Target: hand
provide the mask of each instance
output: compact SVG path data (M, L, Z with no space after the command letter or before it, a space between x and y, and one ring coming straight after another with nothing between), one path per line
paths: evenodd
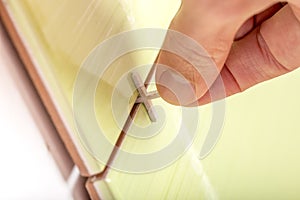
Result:
M182 33L193 39L206 50L216 67L218 73L209 78L216 80L221 79L224 85L226 96L241 92L254 85L263 81L271 79L291 71L300 66L300 0L292 0L287 3L278 3L268 0L182 0L182 5L171 23L169 28ZM215 81L208 84L197 70L183 58L169 52L161 50L156 62L160 64L166 65L172 69L167 72L163 67L157 66L156 75L157 88L162 98L172 104L178 105L191 106L202 105L211 102L209 90L215 90L218 86ZM184 89L171 74L178 73L184 77L193 88L193 98L187 97ZM177 96L185 96L184 102L178 101ZM224 98L221 94L219 98Z

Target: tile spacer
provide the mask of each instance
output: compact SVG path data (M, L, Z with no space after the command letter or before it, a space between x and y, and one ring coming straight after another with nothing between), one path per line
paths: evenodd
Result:
M131 76L135 86L137 88L139 95L135 103L143 103L147 111L149 117L152 122L156 122L157 120L157 115L153 107L153 105L151 101L153 99L158 98L160 97L157 91L147 92L147 90L140 76L137 72L132 72Z

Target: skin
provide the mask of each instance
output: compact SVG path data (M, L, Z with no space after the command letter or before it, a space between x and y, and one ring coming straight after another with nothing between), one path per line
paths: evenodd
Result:
M300 0L293 0L286 3L279 3L275 1L263 0L182 0L182 5L171 23L169 28L184 34L193 39L205 49L217 68L218 73L211 76L213 82L207 84L197 70L188 62L183 58L171 53L162 50L159 55L156 62L168 66L168 73L172 74L177 73L181 75L192 86L194 94L188 100L183 88L175 90L181 87L177 80L161 75L167 70L157 65L156 75L157 89L163 99L170 103L175 105L194 106L202 105L243 91L259 83L279 76L292 71L300 66ZM225 88L225 95L220 95L211 100L210 91L218 89L218 80L222 80ZM177 100L180 95L186 97L184 102Z

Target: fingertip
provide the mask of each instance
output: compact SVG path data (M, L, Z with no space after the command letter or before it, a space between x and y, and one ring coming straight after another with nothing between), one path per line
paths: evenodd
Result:
M161 98L167 102L173 105L179 106L180 105L177 99L175 94L168 89L168 88L158 84L156 84L157 90Z
M188 80L181 74L173 69L166 66L161 65L157 67L156 76L156 83L157 89L161 97L166 101L171 104L175 105L186 106L190 104L198 99L194 88L195 88L194 83Z

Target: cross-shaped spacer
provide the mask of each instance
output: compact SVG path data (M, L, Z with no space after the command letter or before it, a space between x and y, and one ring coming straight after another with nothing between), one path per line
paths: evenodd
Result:
M157 120L157 115L153 107L153 105L151 101L153 99L158 98L160 97L157 91L147 92L147 90L140 76L137 72L132 72L131 76L135 86L137 88L139 95L135 103L143 103L146 109L150 119L152 122L156 122Z

